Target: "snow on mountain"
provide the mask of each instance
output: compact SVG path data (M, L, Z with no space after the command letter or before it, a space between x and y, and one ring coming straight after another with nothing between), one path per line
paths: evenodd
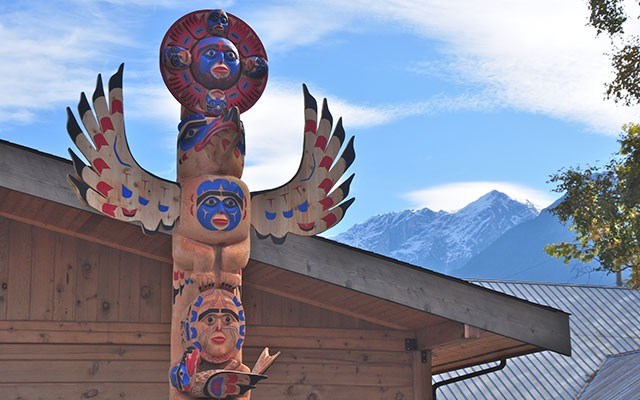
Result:
M373 217L361 224L357 224L335 238L337 241L441 272L449 273L465 265L467 261L484 249L511 228L538 216L538 211L531 203L527 204L520 203L497 191L492 191L456 212L450 213L442 211L435 212L426 208L419 210L407 210Z

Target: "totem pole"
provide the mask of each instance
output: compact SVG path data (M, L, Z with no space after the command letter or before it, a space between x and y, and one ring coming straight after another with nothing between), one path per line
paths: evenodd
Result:
M243 361L242 348L247 332L241 298L242 271L249 261L251 226L260 239L272 238L274 245L282 244L288 233L310 236L325 231L340 221L354 198L346 200L353 175L336 185L355 158L352 137L341 154L345 136L340 119L335 125L324 100L319 123L316 102L303 84L305 105L304 143L301 164L295 176L286 184L273 190L251 193L241 179L245 154L245 132L239 115L255 103L264 91L268 73L267 57L263 45L253 30L240 19L222 10L201 10L185 15L173 24L165 36L160 49L160 68L165 84L182 106L177 143L177 183L162 179L141 168L131 155L125 135L122 88L123 64L109 80L108 100L99 74L91 106L83 92L77 109L86 134L69 108L67 129L74 143L91 165L87 165L70 149L75 171L68 179L81 200L103 214L123 221L138 221L146 233L173 229L173 299L171 332L170 399L249 399L251 392L278 355L271 355L266 347L251 370Z

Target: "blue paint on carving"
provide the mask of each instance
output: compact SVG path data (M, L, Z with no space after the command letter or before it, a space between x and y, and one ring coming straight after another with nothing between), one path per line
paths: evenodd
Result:
M308 211L308 201L306 201L301 204L297 206L298 211L303 212L303 213Z
M293 215L293 209L289 209L291 210L283 211L283 216L288 219L290 219Z
M169 206L163 205L162 204L158 204L158 210L163 213L168 211L169 210Z
M149 200L141 196L139 196L138 200L141 205L146 206L149 202Z
M117 142L118 137L117 136L114 140L114 146L113 144L114 153L117 159L120 164L127 167L131 167L131 165L124 162L122 160L118 153Z
M277 215L276 213L272 213L265 211L265 217L269 220L273 220L275 219Z
M123 184L122 185L122 194L124 198L131 198L133 194L133 192Z

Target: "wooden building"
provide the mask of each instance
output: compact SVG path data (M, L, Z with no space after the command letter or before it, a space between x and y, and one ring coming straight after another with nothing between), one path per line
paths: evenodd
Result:
M569 314L426 270L320 238L301 238L290 235L282 246L252 237L251 261L245 270L243 296L248 331L244 359L251 366L263 345L283 353L253 394L253 399L347 400L390 400L431 399L431 375L545 350L570 355ZM140 227L96 214L79 203L65 180L72 167L69 161L5 142L0 142L0 391L2 399L162 399L168 395L170 315L172 297L171 238L169 234L143 235Z

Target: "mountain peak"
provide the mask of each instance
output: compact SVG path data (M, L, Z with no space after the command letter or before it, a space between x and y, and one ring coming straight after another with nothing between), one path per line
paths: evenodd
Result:
M336 237L338 241L415 264L447 273L451 269L459 268L470 258L489 245L505 232L518 224L536 217L539 213L528 204L524 204L512 199L504 193L493 190L456 212L434 212L428 209L413 211L408 210L371 218L362 224L356 225Z

